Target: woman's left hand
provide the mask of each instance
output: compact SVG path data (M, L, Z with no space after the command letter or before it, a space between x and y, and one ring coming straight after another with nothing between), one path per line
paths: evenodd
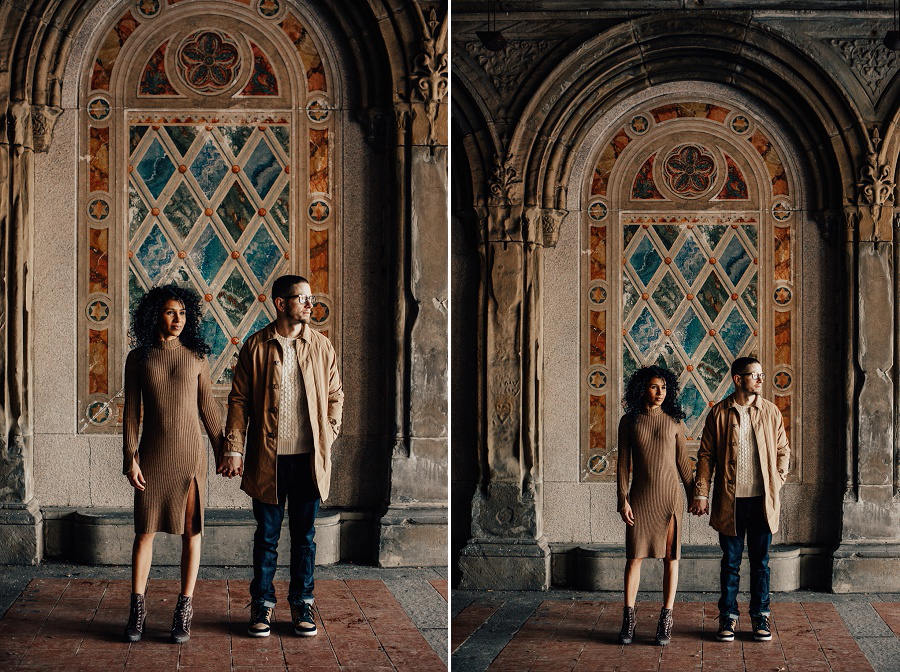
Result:
M635 521L632 509L629 503L626 501L620 513L623 520L628 526L633 526Z

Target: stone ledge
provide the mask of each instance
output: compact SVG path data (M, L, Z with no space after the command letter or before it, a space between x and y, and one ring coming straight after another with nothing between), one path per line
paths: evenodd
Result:
M45 557L54 559L92 565L130 565L133 539L133 517L131 509L117 508L76 509L71 507L45 507L43 511L44 523ZM256 524L250 509L206 509L202 562L209 565L252 566L252 542ZM370 528L376 523L371 512L346 512L322 507L319 512L316 528L317 565L326 565L349 559L371 561L371 552L360 558L361 547L354 541L366 538L365 528ZM179 565L181 540L178 535L159 534L154 543L154 565ZM279 553L279 565L289 565L289 517L286 513L280 546L286 552ZM346 525L350 534L341 533Z
M845 541L833 554L832 588L834 593L883 592L900 592L900 543L894 542L875 543Z
M447 549L448 521L446 508L441 505L418 504L414 505L399 504L390 506L380 520L380 529L378 545L378 566L383 567L428 566L447 566Z
M553 559L553 586L569 585L579 589L621 591L625 562L625 550L623 545L581 545L551 544ZM831 555L829 548L773 545L770 550L770 589L777 592L792 591L812 587L827 589L830 585ZM679 590L697 592L718 592L721 551L717 546L696 546L684 545L679 566ZM657 559L647 559L642 566L642 590L661 590L663 563ZM745 553L741 568L742 584L749 580L749 562Z
M30 565L39 564L43 554L45 523L37 500L33 497L28 503L6 503L0 504L0 560L0 564Z

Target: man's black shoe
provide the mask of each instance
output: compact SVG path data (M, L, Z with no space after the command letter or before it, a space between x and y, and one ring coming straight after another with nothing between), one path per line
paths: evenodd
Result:
M730 616L720 618L719 627L716 637L718 641L729 642L734 641L737 624L737 619Z

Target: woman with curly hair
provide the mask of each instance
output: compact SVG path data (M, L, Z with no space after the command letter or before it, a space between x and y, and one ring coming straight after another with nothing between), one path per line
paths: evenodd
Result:
M181 590L176 606L171 636L176 643L189 639L192 611L191 600L199 567L203 521L202 493L206 492L207 452L201 429L201 419L217 457L221 446L222 422L218 406L212 394L207 356L211 351L200 335L200 298L194 291L174 285L151 288L142 298L133 312L130 334L133 347L126 360L125 371L123 438L124 472L134 489L135 536L133 554L131 609L125 635L128 641L137 642L141 639L146 614L145 593L151 563L154 535L158 531L182 535ZM138 440L143 404L143 432Z
M640 581L642 558L664 558L664 604L660 614L656 637L656 644L667 645L671 637L673 607L677 587L681 524L684 507L679 490L681 481L690 502L694 483L692 464L686 453L683 420L686 416L678 401L678 381L673 373L661 367L649 366L637 370L629 380L623 400L624 413L618 427L618 465L617 480L618 510L626 526L625 602L622 627L619 637L620 644L631 644L635 628L635 603Z

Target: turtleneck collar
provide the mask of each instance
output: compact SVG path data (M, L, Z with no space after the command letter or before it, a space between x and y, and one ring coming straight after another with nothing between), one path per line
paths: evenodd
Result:
M159 339L157 342L157 346L164 350L174 350L183 346L181 342L179 337L174 339L168 340Z

